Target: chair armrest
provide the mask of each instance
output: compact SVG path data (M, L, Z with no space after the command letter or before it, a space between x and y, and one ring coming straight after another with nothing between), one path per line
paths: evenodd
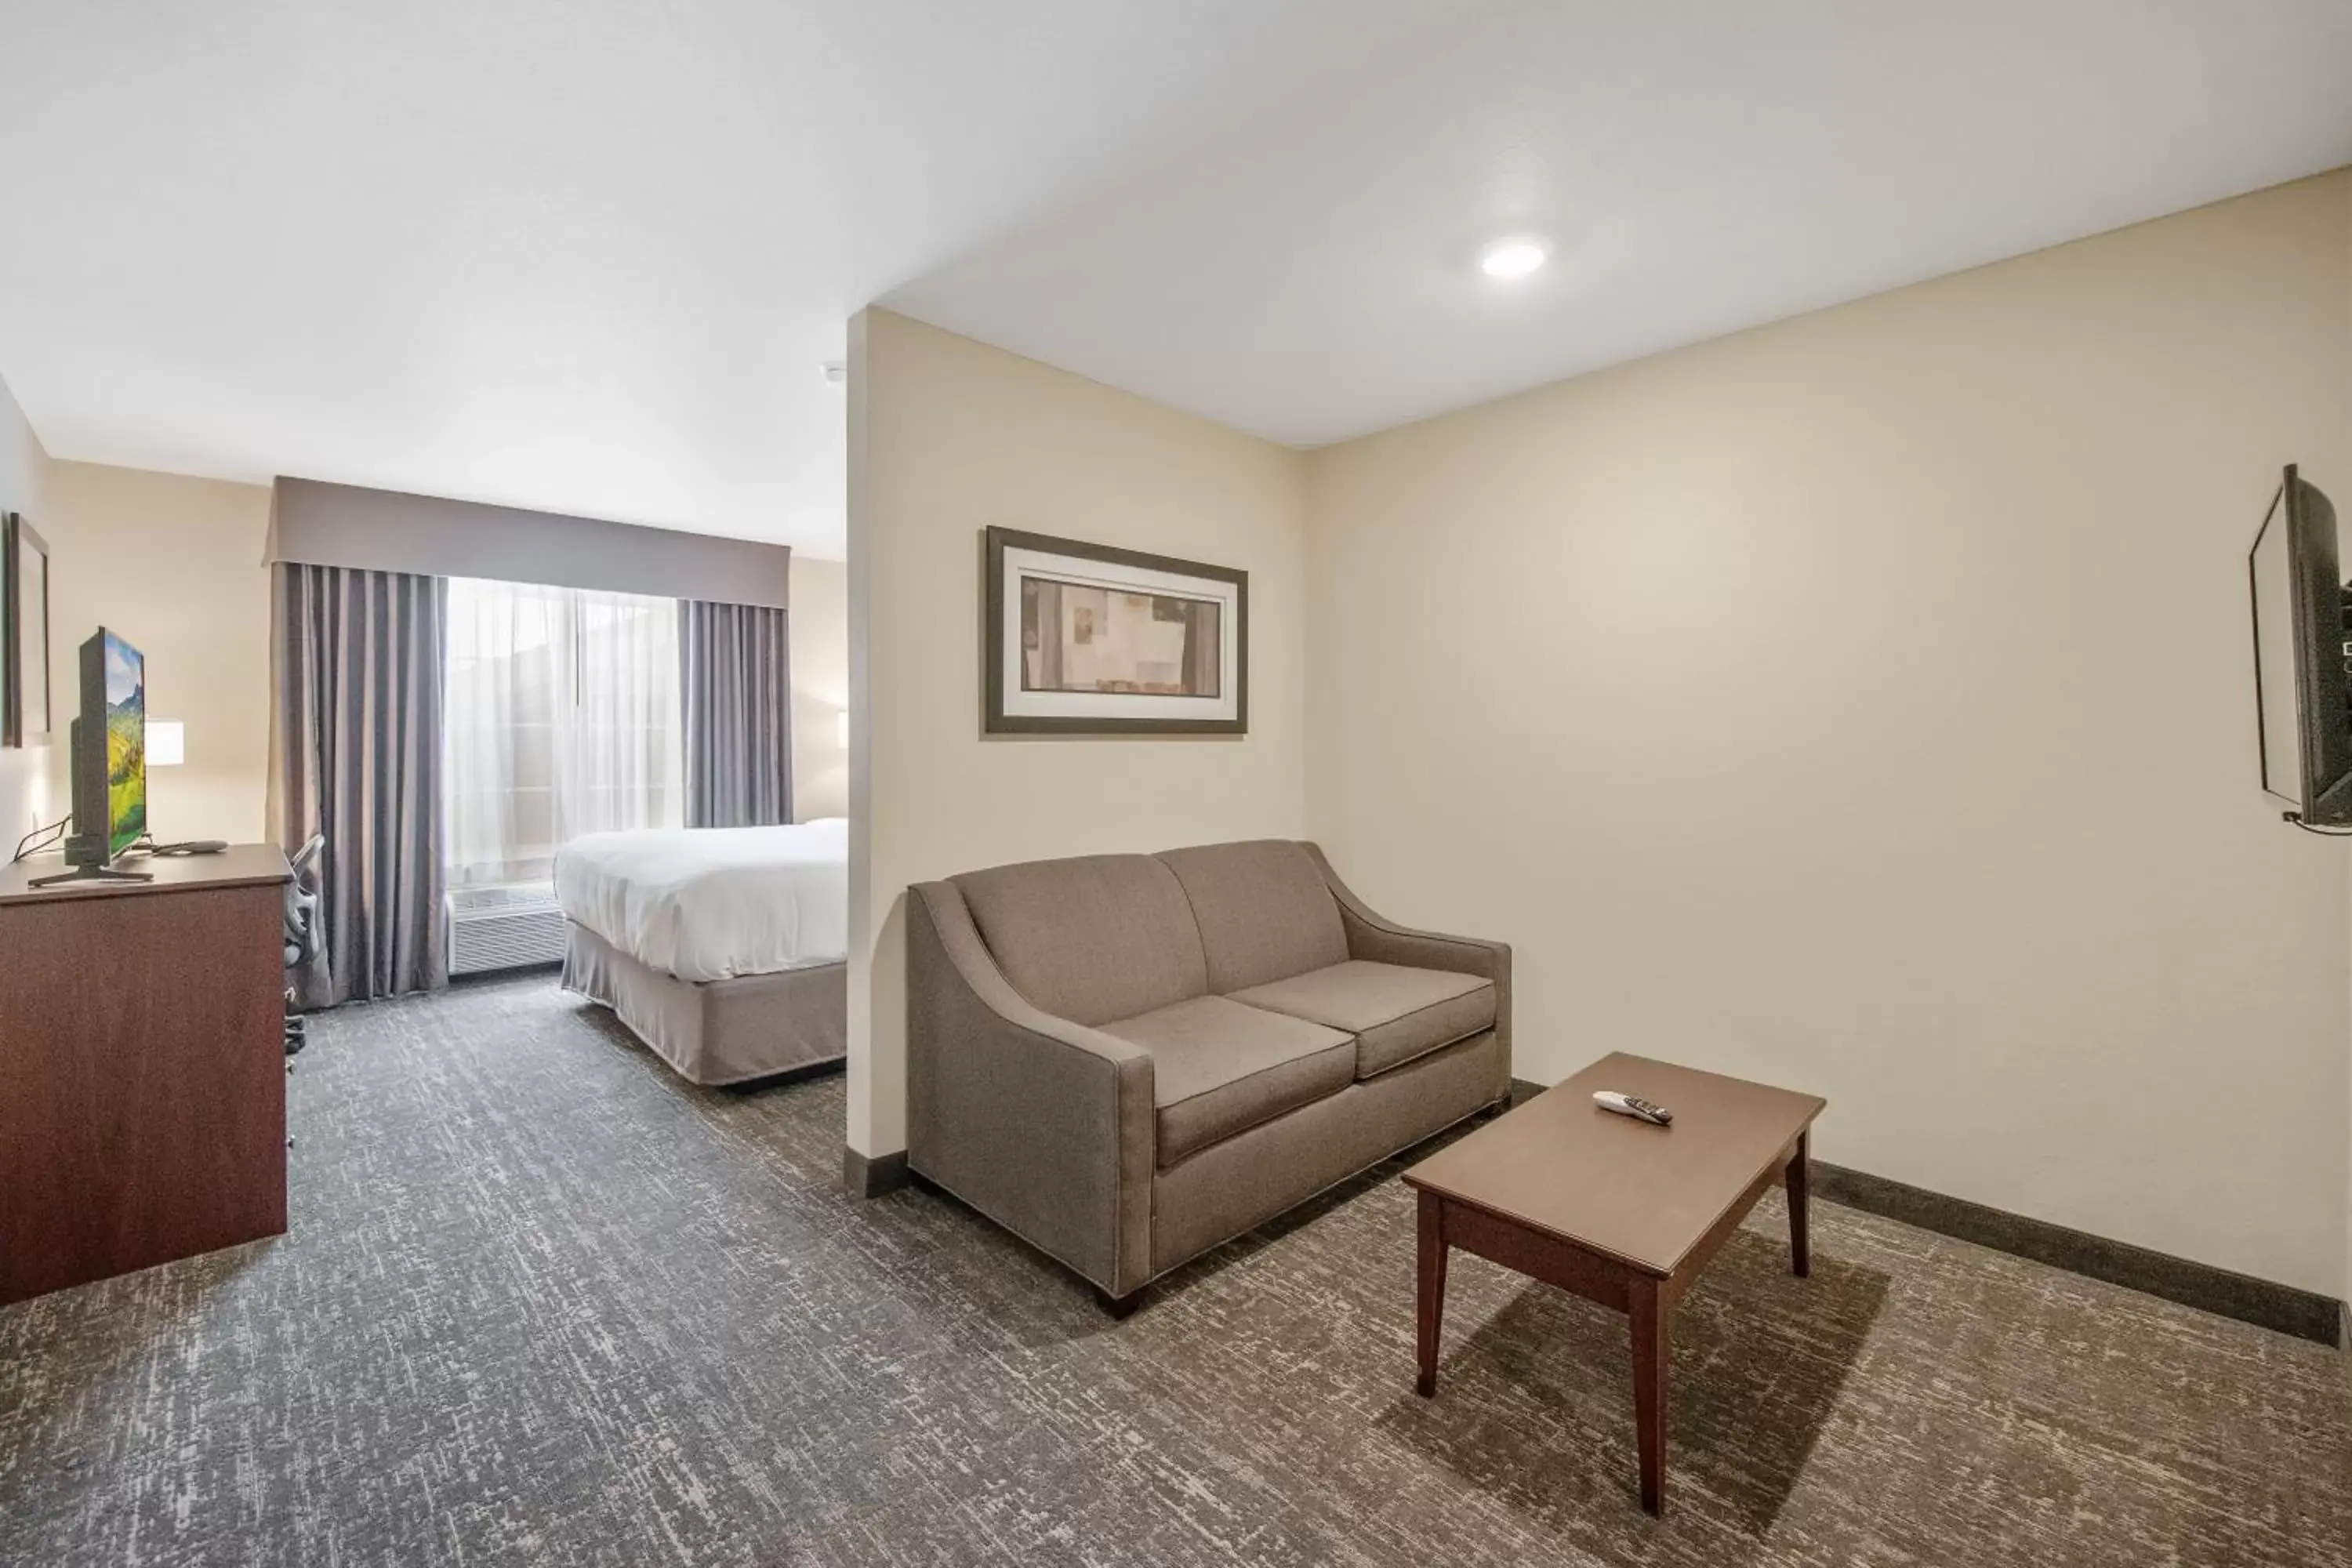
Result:
M1351 958L1446 972L1480 975L1489 980L1496 989L1496 1030L1507 1063L1510 1049L1512 952L1505 942L1415 930L1395 923L1371 910L1342 882L1318 845L1304 844L1339 905Z
M1153 1061L1148 1052L1129 1042L1045 1013L1025 1001L1002 975L953 883L933 882L910 888L906 904L909 1163L913 1169L1116 1296L1127 1295L1150 1278L1152 1184L1156 1158Z

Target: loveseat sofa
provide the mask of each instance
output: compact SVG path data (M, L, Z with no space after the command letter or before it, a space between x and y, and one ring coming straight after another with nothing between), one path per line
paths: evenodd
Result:
M1510 952L1503 943L1408 930L1374 914L1347 890L1313 844L1260 841L1009 865L915 886L907 903L909 1167L1091 1281L1115 1312L1130 1310L1146 1282L1415 1142L1509 1098Z

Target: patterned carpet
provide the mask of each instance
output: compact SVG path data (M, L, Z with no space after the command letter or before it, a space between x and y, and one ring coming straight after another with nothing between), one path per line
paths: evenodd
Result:
M682 1086L612 1024L536 976L320 1018L292 1084L294 1231L287 1237L0 1310L0 1563L231 1564L1312 1563L2334 1565L2352 1564L2352 1380L2339 1353L1829 1205L1816 1206L1813 1279L1789 1276L1781 1210L1769 1198L1676 1314L1670 1517L1661 1525L1637 1510L1624 1320L1457 1254L1438 1399L1412 1396L1412 1205L1391 1166L1185 1270L1125 1323L1108 1321L1084 1288L947 1199L914 1191L860 1205L837 1193L845 1086L838 1078L741 1094Z

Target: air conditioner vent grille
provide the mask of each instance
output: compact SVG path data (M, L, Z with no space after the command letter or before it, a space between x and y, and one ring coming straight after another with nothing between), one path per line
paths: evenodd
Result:
M457 889L447 900L448 973L458 975L560 963L566 948L565 920L548 884Z

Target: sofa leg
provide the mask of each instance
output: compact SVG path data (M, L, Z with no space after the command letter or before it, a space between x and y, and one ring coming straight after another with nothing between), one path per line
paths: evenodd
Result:
M1105 1312L1115 1321L1124 1321L1134 1313L1141 1304L1146 1291L1140 1288L1124 1296L1115 1297L1099 1286L1094 1286L1093 1290L1098 1304Z

